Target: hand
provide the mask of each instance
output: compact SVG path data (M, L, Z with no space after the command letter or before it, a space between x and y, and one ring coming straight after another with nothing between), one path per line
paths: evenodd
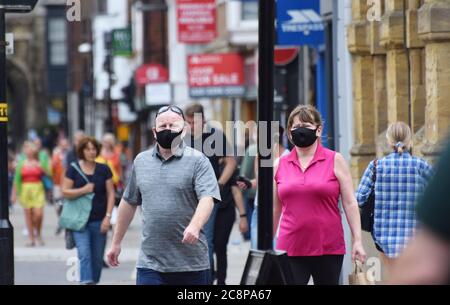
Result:
M239 229L241 233L245 233L248 232L249 228L247 218L245 217L241 217L240 220L239 225Z
M106 233L109 231L110 225L110 219L109 217L105 217L102 222L101 227L101 233L105 234Z
M121 246L119 245L115 245L113 244L107 254L107 260L109 265L113 267L116 267L120 265L118 258L120 254L121 250Z
M183 235L184 235L182 242L184 244L194 244L198 242L200 229L197 228L193 225L189 225L185 230Z
M247 186L246 183L245 183L241 181L237 181L237 186L242 190L247 190Z
M89 194L94 192L94 186L96 186L92 183L90 183L86 184L83 188L83 192L86 194Z
M353 243L352 252L352 261L358 260L359 261L364 264L366 260L367 255L364 249L361 241L357 241Z

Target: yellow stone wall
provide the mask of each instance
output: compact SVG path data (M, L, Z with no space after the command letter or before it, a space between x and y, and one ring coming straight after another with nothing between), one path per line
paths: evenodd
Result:
M404 13L403 0L379 0L375 7L370 4L375 1L359 0L352 0L352 23L348 25L348 48L352 56L354 123L355 136L351 164L352 174L356 185L368 163L377 155L381 156L390 152L390 148L386 146L385 133L389 124L396 121L411 122L414 135L413 153L433 162L438 155L443 141L450 128L450 0L407 0ZM406 16L406 30L403 24ZM409 106L409 94L412 98Z

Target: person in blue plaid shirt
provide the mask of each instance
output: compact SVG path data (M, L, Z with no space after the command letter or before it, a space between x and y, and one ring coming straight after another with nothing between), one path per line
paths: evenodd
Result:
M415 207L416 200L423 191L432 174L432 167L424 160L413 156L409 153L411 146L412 134L408 125L402 122L393 123L388 129L387 134L388 142L394 152L378 160L374 167L374 161L370 162L362 178L356 193L357 200L360 206L364 206L373 188L373 174L376 167L375 192L374 227L372 234L375 244L381 255L388 274L392 266L393 260L397 258L413 235L417 226Z

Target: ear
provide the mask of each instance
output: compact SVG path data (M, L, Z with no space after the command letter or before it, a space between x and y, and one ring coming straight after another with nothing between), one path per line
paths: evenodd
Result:
M184 138L186 135L189 127L190 130L190 125L185 122L184 126L182 130L181 138Z
M154 138L156 139L156 127L153 127L152 130Z
M322 136L323 128L323 126L319 126L316 134L318 135L316 136L320 136L318 137Z

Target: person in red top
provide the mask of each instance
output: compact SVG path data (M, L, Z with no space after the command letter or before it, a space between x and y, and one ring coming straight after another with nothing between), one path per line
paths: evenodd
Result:
M275 163L274 208L274 233L278 230L276 249L286 251L293 271L295 283L299 285L306 285L312 275L315 285L338 285L344 256L346 252L343 229L339 207L340 196L353 236L352 258L365 262L366 254L362 245L359 209L353 190L352 180L349 169L342 155L323 147L320 141L323 125L320 114L313 106L305 105L296 107L290 115L287 128L289 139L295 146L290 154L281 158Z
M43 220L43 211L46 201L44 185L42 180L44 175L48 175L39 161L39 151L37 146L32 142L26 141L23 146L23 151L25 158L21 160L16 168L14 183L11 197L11 201L15 204L18 199L25 212L25 219L28 232L29 242L25 245L28 247L34 247L37 241L38 245L44 245L41 235L41 232Z

